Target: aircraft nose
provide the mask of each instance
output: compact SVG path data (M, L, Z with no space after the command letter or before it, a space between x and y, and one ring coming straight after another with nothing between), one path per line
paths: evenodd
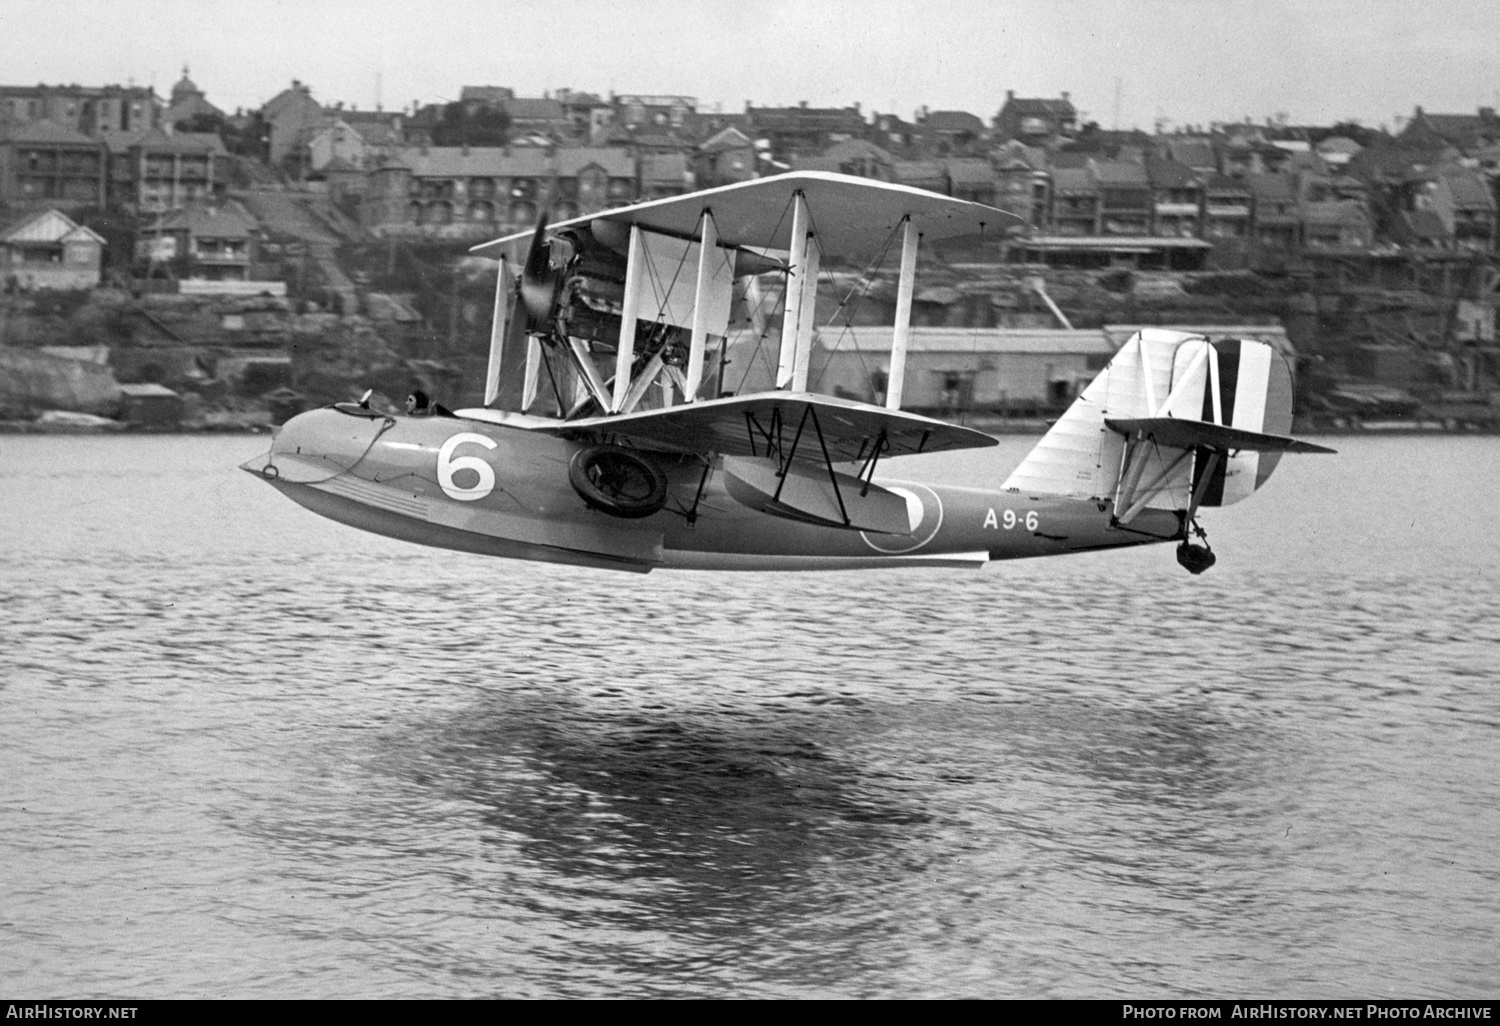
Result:
M351 469L368 453L376 440L393 422L390 417L366 412L348 413L331 407L304 412L287 421L277 432L268 452L241 465L241 469L266 479L306 484L327 480Z

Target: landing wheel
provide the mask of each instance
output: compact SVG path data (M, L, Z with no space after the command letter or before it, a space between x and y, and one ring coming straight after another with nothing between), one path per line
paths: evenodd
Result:
M651 461L628 450L614 446L598 445L579 450L569 463L569 483L590 507L612 516L629 519L643 518L662 510L667 500L667 480L665 474Z

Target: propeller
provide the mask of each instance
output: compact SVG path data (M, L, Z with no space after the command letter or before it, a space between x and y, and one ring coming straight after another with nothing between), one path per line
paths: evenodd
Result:
M550 261L550 248L545 239L547 213L544 209L539 217L521 273L519 287L520 308L525 312L525 329L536 330L547 324L552 314L559 278Z

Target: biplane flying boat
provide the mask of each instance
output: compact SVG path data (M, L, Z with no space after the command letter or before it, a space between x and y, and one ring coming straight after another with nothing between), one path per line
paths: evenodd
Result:
M1021 221L1003 210L902 186L833 174L786 174L572 218L474 248L501 257L483 406L434 417L390 415L351 401L303 413L279 428L269 452L243 465L307 509L352 526L407 541L475 553L640 572L661 568L763 570L955 565L1176 541L1179 561L1195 574L1213 563L1197 512L1245 498L1267 480L1283 453L1332 451L1291 438L1291 376L1284 358L1265 343L1145 328L1128 341L1008 478L960 487L886 479L883 460L996 445L988 434L901 409L917 257L924 244L1013 231ZM898 258L897 294L883 405L810 391L819 276L833 263L868 268L872 259ZM746 389L742 350L752 340L766 369L759 386Z

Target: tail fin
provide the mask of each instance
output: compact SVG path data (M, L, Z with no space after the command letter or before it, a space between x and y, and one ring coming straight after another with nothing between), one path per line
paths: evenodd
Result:
M1147 506L1193 512L1199 505L1224 506L1245 498L1268 480L1283 452L1331 451L1286 437L1292 422L1292 381L1286 360L1265 342L1229 339L1211 342L1203 336L1162 329L1142 329L1127 342L1005 482L1005 489L1113 501L1118 520L1126 523Z

